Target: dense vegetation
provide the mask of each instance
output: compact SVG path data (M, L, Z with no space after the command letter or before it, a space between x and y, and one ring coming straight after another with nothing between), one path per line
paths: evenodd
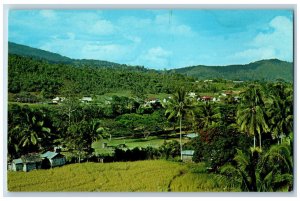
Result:
M194 170L186 169L163 172L164 183L159 190L145 187L119 188L111 189L108 179L99 186L92 184L94 176L88 177L93 172L97 172L105 166L115 169L107 164L86 164L82 166L70 165L59 169L26 174L9 173L10 190L31 190L21 186L18 177L24 177L40 183L39 174L63 174L59 171L71 171L72 167L84 168L80 172L87 177L77 187L61 185L52 190L105 191L179 191L222 191L222 189L244 191L293 191L293 98L293 84L284 80L268 81L252 81L237 83L227 80L215 79L211 81L203 81L168 72L158 72L141 68L128 67L114 68L101 68L90 65L77 66L73 64L57 63L9 54L8 82L9 94L8 115L8 161L33 152L43 152L51 149L55 146L61 146L69 163L91 161L97 161L104 158L105 162L122 161L151 160L144 163L155 164L154 159L164 159L177 161L177 167L183 159L182 150L193 150ZM222 184L212 184L202 179L207 177L222 178ZM66 99L56 104L48 104L55 95ZM94 101L86 103L80 101L81 96L93 96ZM199 136L190 140L183 137L183 134L194 132ZM155 102L149 102L148 96L155 96ZM194 178L191 189L185 185ZM132 142L136 147L126 145L125 140ZM101 149L103 141L110 147ZM121 167L129 163L117 163ZM45 180L52 182L51 178L46 176ZM131 173L128 167L128 174L135 174L136 170ZM122 95L124 91L129 91L128 95ZM147 142L147 146L141 146L142 142ZM44 192L46 187L37 188ZM150 171L147 166L143 171ZM157 97L163 93L159 101ZM173 178L180 173L180 177ZM172 177L172 184L168 183ZM160 163L171 164L165 161ZM30 179L31 174L35 179Z
M293 81L293 63L277 60L279 59L272 59L268 60L264 60L255 62L249 64L241 65L217 66L207 66L201 65L182 68L171 70L171 71L185 75L194 77L200 79L218 79L218 78L234 80L260 80L273 81L277 79L282 79L288 81Z
M92 95L100 95L105 93L126 90L130 90L133 94L140 95L150 93L170 93L174 91L173 86L187 86L187 83L193 81L193 78L188 78L178 74L167 74L150 70L146 70L142 68L99 68L87 65L83 67L74 67L73 65L63 64L53 64L45 61L14 55L10 55L8 63L9 64L8 71L9 78L8 79L8 89L10 93L29 92L37 92L42 94L42 97L52 97L56 95L66 96L71 94L91 96Z

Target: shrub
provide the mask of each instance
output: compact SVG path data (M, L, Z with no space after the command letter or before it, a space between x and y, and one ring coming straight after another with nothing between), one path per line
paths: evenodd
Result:
M164 157L165 159L169 159L171 156L171 158L175 158L175 157L180 155L180 145L178 141L174 140L170 141L172 142L167 142L165 141L163 145L159 147L159 150L163 158Z
M209 136L209 140L203 141L201 138L201 136L194 139L195 152L193 157L193 161L198 162L205 161L210 168L215 172L220 167L226 163L232 161L236 152L236 148L244 150L251 146L251 139L245 135L238 132L235 128L219 127L217 128L211 129L207 131L207 135Z

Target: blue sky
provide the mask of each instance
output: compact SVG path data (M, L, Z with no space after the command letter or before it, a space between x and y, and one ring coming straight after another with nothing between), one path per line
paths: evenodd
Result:
M289 10L181 10L166 10L162 9L156 10L107 10L13 10L9 11L8 37L10 41L53 52L76 59L94 59L111 61L123 64L138 65L156 69L168 69L202 64L210 65L244 64L263 59L276 58L287 61L293 61L293 12Z

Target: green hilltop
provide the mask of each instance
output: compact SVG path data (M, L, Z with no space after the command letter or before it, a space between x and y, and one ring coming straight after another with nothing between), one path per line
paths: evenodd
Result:
M207 66L201 65L182 68L176 69L171 70L171 71L196 78L201 79L215 79L222 78L220 79L241 80L258 80L273 81L278 79L282 79L286 81L293 82L293 63L279 60L277 59L270 59L268 60L263 60L254 62L249 64L241 65L216 66Z
M240 80L246 81L249 80L254 80L273 81L280 79L290 82L293 82L293 63L279 60L277 59L270 59L268 60L264 60L253 62L249 64L239 65L215 66L209 66L201 65L172 69L164 73L172 74L175 73L180 74L202 80L209 79L217 79ZM36 60L44 60L50 63L69 64L76 67L87 67L85 66L103 68L113 68L147 72L156 71L139 66L130 66L107 61L87 59L72 59L58 54L27 46L9 42L8 45L8 54L29 57ZM155 72L161 72L160 70Z

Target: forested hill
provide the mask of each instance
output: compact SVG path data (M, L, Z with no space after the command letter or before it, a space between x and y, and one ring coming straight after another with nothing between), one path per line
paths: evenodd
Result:
M177 87L182 86L190 87L190 85L196 81L192 78L178 74L144 69L142 70L130 70L130 68L100 68L88 66L82 67L76 67L72 64L53 63L43 60L34 59L34 58L9 54L8 61L8 90L10 93L31 92L39 94L43 94L43 97L52 97L58 95L66 96L67 93L71 93L79 96L82 95L100 95L109 92L114 92L127 90L130 91L137 96L141 96L145 94L172 93Z
M123 65L112 62L99 60L85 59L72 59L62 55L39 49L30 47L28 46L17 44L12 42L8 42L8 52L9 54L13 54L21 56L31 57L32 58L41 60L45 60L51 63L57 63L72 64L75 66L85 66L104 67L128 67L125 65Z
M207 66L201 65L182 68L170 70L174 72L200 79L214 79L218 78L234 80L271 80L273 81L277 79L282 79L286 81L293 82L293 63L289 62L282 61L277 59L272 59L268 60L263 60L244 65L239 65L217 66Z
M293 63L289 62L281 61L277 59L271 59L269 60L263 60L244 65L213 66L207 66L201 65L169 70L167 73L178 73L184 75L190 76L199 79L217 79L219 78L233 80L260 80L273 81L277 79L282 79L286 81L293 82ZM73 59L54 53L27 46L9 42L8 46L8 50L9 54L30 57L37 60L44 60L50 63L68 64L74 67L87 67L108 68L112 68L135 71L140 71L147 72L151 71L153 72L156 70L152 70L139 66L129 66L124 64L120 64L107 61L86 59Z
M39 49L30 47L28 46L17 44L12 42L8 42L8 53L10 54L14 54L22 56L27 56L38 59L42 59L46 60L50 62L59 63L72 63L72 59L68 58L69 57L62 56L56 53L54 53Z

